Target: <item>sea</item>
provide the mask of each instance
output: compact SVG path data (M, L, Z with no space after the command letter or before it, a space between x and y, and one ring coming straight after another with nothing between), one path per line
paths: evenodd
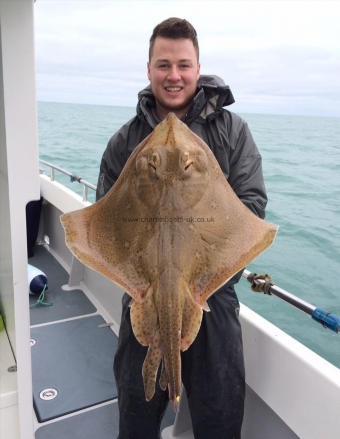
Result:
M275 284L308 302L340 317L340 118L261 114L241 114L248 124L263 158L263 170L268 196L266 220L280 226L277 238L272 247L247 268L251 271L270 274ZM96 185L101 158L109 139L115 131L135 114L135 109L127 107L38 102L38 122L40 158L67 170ZM251 292L247 281L242 278L237 287L238 296L241 302L340 368L340 334L336 334L317 323L308 315L276 297ZM56 176L59 180L81 194L81 189L67 178ZM92 193L91 200L95 201Z

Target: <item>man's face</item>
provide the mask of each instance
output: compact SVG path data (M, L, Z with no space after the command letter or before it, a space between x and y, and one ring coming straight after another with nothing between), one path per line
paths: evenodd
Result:
M175 112L178 117L182 117L188 108L191 100L195 94L200 73L200 66L197 59L197 54L191 39L174 39L158 37L155 40L151 58L148 64L148 77L150 81L152 90L156 100L158 114L162 119L166 116L168 112Z

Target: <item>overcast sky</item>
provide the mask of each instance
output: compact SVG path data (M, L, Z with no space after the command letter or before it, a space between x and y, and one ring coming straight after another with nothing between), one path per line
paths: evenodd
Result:
M163 19L173 16L189 19L198 32L201 57L201 73L220 75L231 88L237 103L231 109L241 112L273 113L340 116L340 1L241 1L231 0L209 1L186 1L164 0L160 1L70 0L66 1L36 0L35 13L37 75L37 94L39 100L50 101L135 106L137 93L148 84L146 69L149 39L153 29Z

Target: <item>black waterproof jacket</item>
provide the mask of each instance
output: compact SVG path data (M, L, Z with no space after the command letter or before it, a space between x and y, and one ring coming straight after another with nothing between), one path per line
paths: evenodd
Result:
M229 87L225 85L222 79L216 76L210 76L202 75L199 80L197 93L188 112L183 120L188 126L193 131L207 143L213 152L225 176L235 192L244 204L260 217L264 218L267 200L262 171L261 157L246 122L237 115L223 108L235 102ZM136 146L149 134L160 121L156 116L155 107L155 100L149 85L138 94L137 115L129 121L116 132L109 141L102 158L97 188L97 200L106 194L118 178L128 158Z

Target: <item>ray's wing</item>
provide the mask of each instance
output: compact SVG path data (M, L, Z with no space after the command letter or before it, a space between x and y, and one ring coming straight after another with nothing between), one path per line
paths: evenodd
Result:
M136 174L135 167L135 157L147 142L147 137L135 150L130 157L119 178L113 187L105 197L89 207L62 215L61 221L65 231L66 243L70 250L83 264L100 273L124 289L138 302L145 296L150 284L149 267L145 267L142 256L143 250L154 236L154 225L141 222L141 218L151 215L139 200L134 191Z
M211 295L237 273L243 269L272 244L277 233L277 226L270 224L259 218L248 209L238 198L222 174L214 183L213 191L207 191L207 195L196 209L195 216L200 217L207 217L209 212L210 221L195 223L194 228L197 251L200 256L199 263L195 264L192 271L190 287L197 301L203 306Z

